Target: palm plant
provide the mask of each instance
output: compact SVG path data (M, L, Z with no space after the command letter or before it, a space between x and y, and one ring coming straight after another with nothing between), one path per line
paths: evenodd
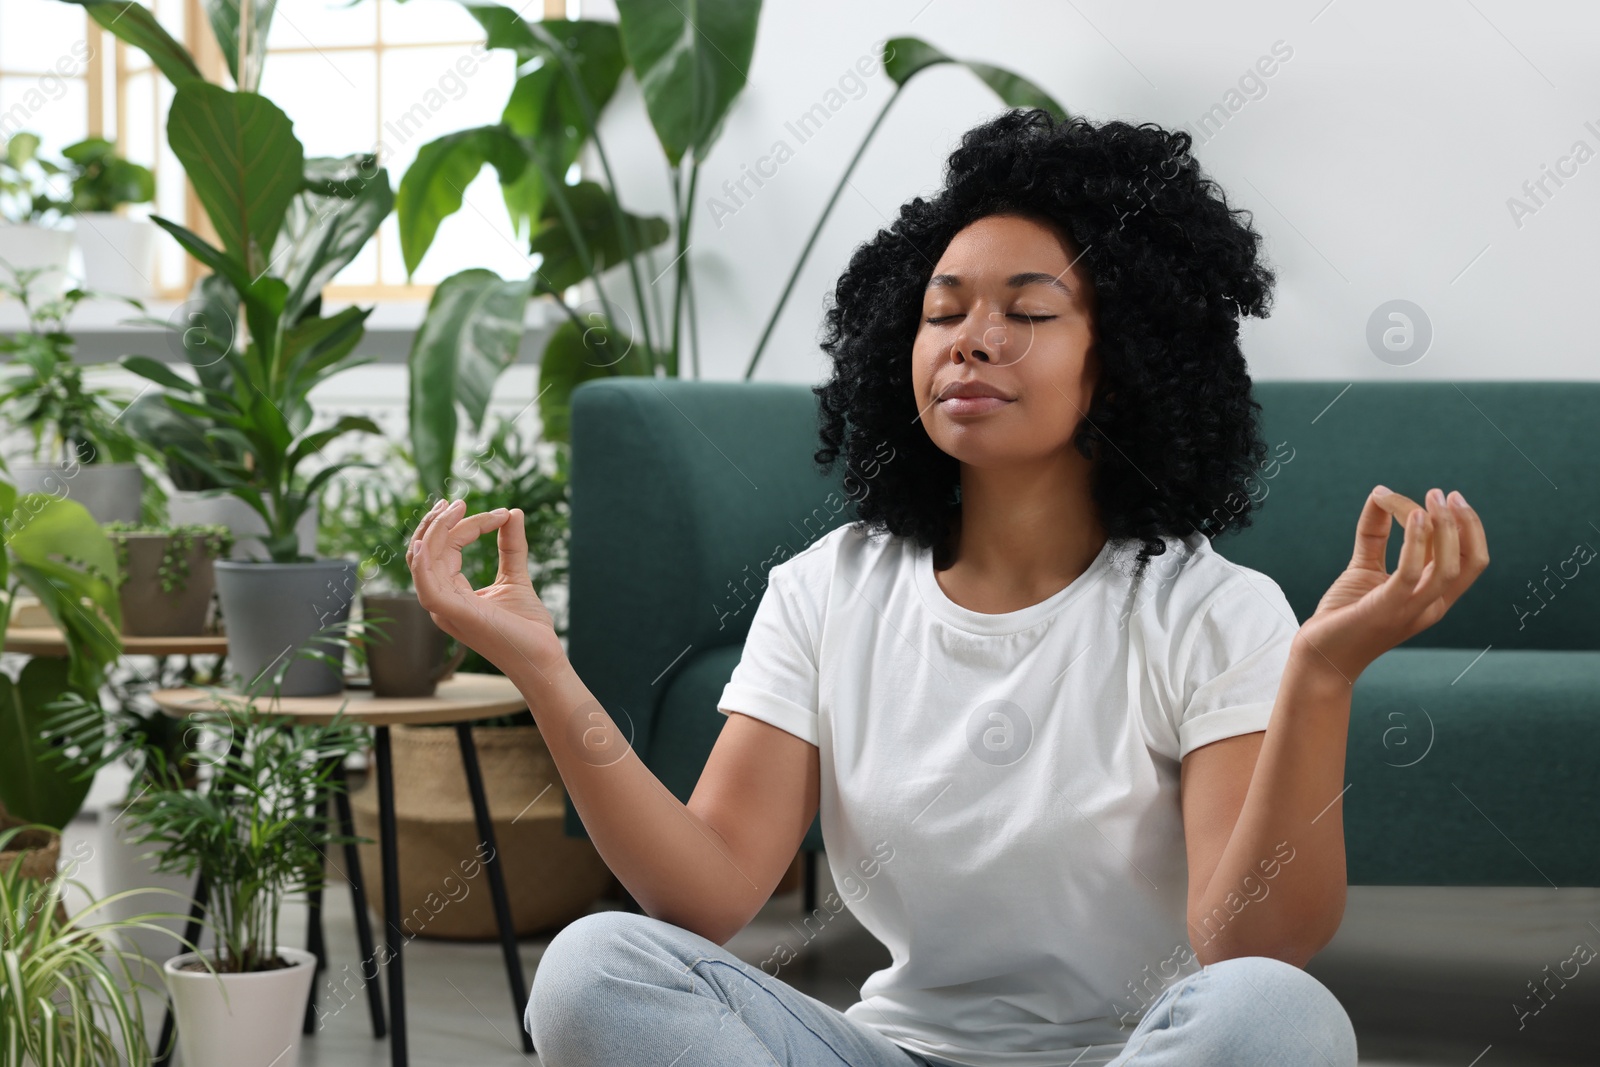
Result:
M188 781L175 769L162 770L158 752L153 776L160 784L137 795L127 807L136 843L160 846L155 870L191 877L198 873L207 887L208 913L217 944L216 971L223 973L259 972L276 966L280 910L286 898L322 886L325 869L324 848L348 841L307 813L322 811L342 785L335 768L348 756L367 747L367 730L341 719L319 726L296 725L290 717L258 714L253 702L242 702L219 690L211 691L220 710L191 717L191 726L224 738L228 747L205 788Z
M71 878L71 866L62 867L46 880L26 876L20 860L0 868L0 1060L9 1066L30 1062L38 1067L141 1067L152 1062L139 990L160 991L142 978L141 964L124 955L117 935L136 928L167 932L157 920L180 917L179 913L153 912L122 919L108 919L104 909L127 896L165 891L135 890L94 901L68 919L61 901L70 888L87 895L86 887ZM27 824L0 831L0 851L27 835L36 835L48 829Z

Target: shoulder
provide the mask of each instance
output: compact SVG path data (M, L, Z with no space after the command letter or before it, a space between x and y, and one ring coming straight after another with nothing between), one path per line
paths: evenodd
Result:
M901 539L882 532L873 532L865 523L849 522L834 528L819 536L770 569L768 576L793 589L825 593L838 573L844 572L846 577L862 575L873 569L896 560L903 546Z
M1150 560L1143 576L1136 580L1132 577L1138 541L1119 546L1115 565L1130 585L1133 602L1131 609L1148 626L1164 631L1180 644L1198 622L1206 617L1230 622L1243 616L1258 616L1297 627L1292 609L1276 581L1265 573L1224 557L1203 534L1195 533L1185 538L1166 537L1167 552Z

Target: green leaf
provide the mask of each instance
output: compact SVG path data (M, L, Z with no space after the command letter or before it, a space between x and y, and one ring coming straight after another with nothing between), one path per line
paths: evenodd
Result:
M253 276L267 268L266 261L290 203L303 185L303 149L294 135L292 122L274 103L257 94L232 92L204 82L190 82L177 89L168 116L168 139L225 247Z
M317 453L330 442L353 432L363 432L381 436L383 431L374 421L365 416L343 415L331 427L302 436L288 455L288 466L292 469L302 461Z
M627 247L607 190L593 181L561 188L578 223L582 250L559 213L554 198L546 205L545 216L530 243L530 250L544 256L537 274L536 293L560 294L583 279L625 260ZM665 219L622 212L631 231L633 250L637 253L667 242L672 228ZM585 262L584 251L592 258Z
M123 368L133 373L138 374L164 387L184 392L192 391L196 384L187 380L173 371L163 363L146 356L132 355L123 357L119 362Z
M120 655L121 603L112 582L117 572L116 553L108 537L86 509L76 501L35 493L19 495L3 526L14 580L20 579L47 609L66 637L74 686L87 694L97 691L106 667Z
M677 167L686 151L694 148L696 159L704 159L717 137L731 105L746 83L761 7L759 0L710 0L684 5L659 3L654 0L617 0L620 30L629 63L638 80L651 122L671 166Z
M505 367L515 360L524 330L523 316L531 291L531 279L504 280L490 270L470 269L448 277L436 287L427 313L415 336L408 360L410 384L409 418L414 456L421 485L432 491L442 491L449 476L457 430L456 406L460 405L475 433L481 425L494 384Z
M1010 107L1042 108L1051 112L1059 119L1068 118L1068 112L1045 91L1021 76L986 63L959 60L918 38L898 37L885 41L883 64L885 72L897 85L903 86L914 75L935 65L953 63L964 67L976 75Z
M395 197L386 169L367 164L371 157L307 159L304 190L291 202L273 256L275 269L290 287L284 313L289 323L297 322L304 310L321 295L322 289L359 253L395 205Z
M43 736L43 726L54 714L54 708L47 712L45 707L71 690L69 661L59 657L32 657L23 667L16 682L0 672L0 800L15 818L56 828L64 827L77 815L93 782L92 776L79 776L74 763L51 758L48 739Z
M238 49L241 0L205 0L205 7L216 41L236 84L253 90L255 86L245 86L238 67ZM258 78L270 25L277 0L248 0L251 8L251 39L248 45L249 53L255 57L255 71Z
M551 441L570 441L570 394L583 382L600 378L622 376L651 376L654 362L643 345L610 329L600 314L588 315L589 322L583 327L569 318L550 336L541 359L538 396L542 423L542 438Z
M434 238L441 220L460 209L465 190L487 162L496 168L502 185L517 181L527 161L523 147L505 126L493 125L454 132L423 146L401 180L396 202L402 251L408 277L413 274Z
M176 88L192 81L204 81L191 54L167 32L148 8L131 0L64 0L85 7L90 17L102 28L109 31L122 41L143 51Z

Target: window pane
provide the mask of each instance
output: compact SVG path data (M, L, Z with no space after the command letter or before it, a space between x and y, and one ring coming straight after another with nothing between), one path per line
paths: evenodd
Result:
M85 55L81 45L87 32L83 8L53 0L5 0L0 6L0 71L42 73L57 68L55 63L64 59L68 68L81 74Z
M369 45L375 42L377 16L374 4L370 2L349 3L324 0L304 0L298 3L278 3L269 32L268 48L304 48L337 45Z
M25 130L37 133L42 137L41 154L57 158L62 148L87 136L87 91L83 80L53 78L45 82L33 76L11 77L0 76L0 135L9 136Z
M482 39L484 30L462 5L446 0L412 0L402 3L395 0L381 0L382 37L388 43L419 43ZM542 8L537 2L521 12L524 18L538 18ZM521 5L511 3L513 10Z
M512 87L515 57L504 51L485 53L479 45L460 45L435 48L410 48L386 51L383 57L382 139L384 160L394 174L405 170L421 145L457 130L497 122Z
M265 65L261 92L285 111L294 123L294 131L309 156L341 156L373 150L374 138L375 58L371 52L353 52L269 54Z

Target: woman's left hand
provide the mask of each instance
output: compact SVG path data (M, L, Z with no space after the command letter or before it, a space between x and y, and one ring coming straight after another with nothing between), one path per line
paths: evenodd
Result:
M1436 623L1487 566L1489 558L1483 524L1459 492L1451 492L1449 501L1437 487L1427 492L1425 506L1414 507L1403 524L1404 539L1394 573L1385 570L1391 519L1401 521L1379 502L1395 494L1379 485L1369 494L1358 521L1354 553L1350 564L1322 598L1315 613L1301 627L1295 641L1303 645L1309 666L1331 668L1350 685L1372 661L1417 633Z

